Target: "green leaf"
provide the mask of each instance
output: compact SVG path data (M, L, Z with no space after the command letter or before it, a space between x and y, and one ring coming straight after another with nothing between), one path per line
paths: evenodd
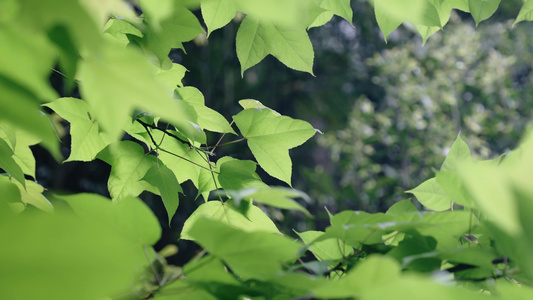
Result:
M310 245L309 249L319 261L330 260L336 260L344 258L353 254L354 252L353 248L346 245L341 241L337 239L331 239L314 242L314 240L325 234L324 232L316 231L307 231L305 232L297 233L298 235L306 245Z
M331 281L327 284L318 286L313 289L313 296L319 298L351 298L355 297L363 299L370 299L364 296L376 289L380 289L384 285L388 284L392 280L400 276L401 269L398 263L389 257L385 256L372 255L360 263L351 271L340 279L335 281ZM390 297L382 299L397 299L394 297Z
M157 187L162 198L165 208L167 212L169 225L178 207L179 203L179 197L178 193L183 192L181 187L176 178L174 174L169 168L164 165L158 166L152 166L147 172L143 179L151 185Z
M173 63L171 68L167 70L159 69L156 75L156 79L162 83L172 91L174 91L177 86L182 87L182 81L187 71L185 67L177 63Z
M19 189L21 197L21 201L25 204L30 204L36 207L41 210L48 212L53 212L54 208L48 199L43 195L44 189L41 185L35 182L30 180L26 180L24 186L18 182L13 181Z
M199 206L186 221L183 227L180 237L181 239L194 240L191 230L199 219L206 218L219 221L238 229L251 232L258 231L273 233L279 233L279 232L275 225L262 210L251 204L245 214L245 215L236 209L235 206L228 203L223 203L219 201L209 201Z
M245 99L243 100L239 100L239 104L243 109L256 108L262 109L263 108L267 108L271 110L274 115L280 116L280 114L273 110L267 107L259 101L258 100L250 99Z
M225 192L233 199L237 206L239 206L242 199L252 199L252 200L266 205L283 209L296 210L301 211L309 217L313 217L305 208L291 198L302 198L305 200L309 201L309 197L303 192L291 189L280 187L271 187L263 185L265 186L251 187L235 191L225 189Z
M51 101L57 97L56 93L49 84L48 77L54 64L55 56L53 47L44 36L27 31L15 26L3 27L0 33L0 44L4 45L0 50L0 74L26 88L34 94L41 100ZM40 49L36 53L35 49Z
M281 270L281 264L288 261L296 258L300 245L292 240L281 235L267 232L248 232L241 229L237 229L222 222L203 217L196 220L189 233L192 239L202 246L211 254L226 262L229 267L244 280L249 279L266 279L274 277L277 272Z
M83 83L80 87L83 98L89 103L91 114L99 123L104 131L108 132L112 139L118 139L123 133L123 128L128 128L127 124L131 119L129 115L135 108L144 109L160 116L174 125L186 135L193 136L198 130L188 121L195 122L196 116L191 115L173 101L164 85L156 80L154 69L139 52L131 48L122 48L109 45L103 48L101 52L88 55L80 66L80 79Z
M460 133L456 139L449 151L447 156L441 167L441 171L449 171L454 172L460 169L461 165L465 162L471 160L470 150L469 150L468 146L465 141L461 138Z
M247 160L225 159L226 160L217 162L220 172L218 176L218 180L223 189L227 191L230 190L236 191L247 188L254 187L266 187L267 185L262 182L260 178L256 173L256 168L257 164L255 162Z
M13 151L13 158L18 165L21 169L24 174L31 176L35 179L35 166L36 162L30 147L38 143L39 141L38 139L24 131L23 131L16 127L10 126L7 124L0 124L0 139L2 139L8 143Z
M255 65L265 58L269 54L271 54L288 67L300 71L308 72L313 75L312 69L313 65L314 54L312 46L305 28L286 27L265 22L262 22L248 15L240 25L236 39L237 55L241 65L241 75L249 68Z
M411 199L406 199L395 203L387 210L386 214L389 215L394 216L398 216L407 213L417 213L418 209L413 205Z
M158 23L152 22L151 18L152 10L146 11L146 20L153 30L146 31L145 38L150 48L159 60L163 67L170 66L170 60L168 57L171 48L178 48L183 49L182 42L186 42L192 40L198 35L204 33L204 32L196 16L189 10L181 5L179 1L174 1L173 7L169 16L160 16L162 20ZM148 1L144 1L146 4ZM151 5L152 7L156 5Z
M122 19L110 19L106 24L104 31L104 37L111 37L116 42L125 46L129 44L130 42L128 35L139 37L143 37L142 32L132 24Z
M132 240L139 246L147 246L155 244L159 239L161 235L161 228L156 217L150 209L144 202L137 198L129 197L118 203L114 203L107 198L96 194L81 193L70 195L54 195L54 198L66 201L71 209L80 217L88 221L92 221L97 222L111 230L120 232L122 236ZM139 247L135 247L141 251L143 250Z
M321 13L309 27L318 27L323 25L327 23L333 16L333 15L337 15L343 18L352 24L353 14L350 4L350 0L322 0L320 6L327 11Z
M418 186L414 189L405 192L414 194L419 202L427 208L436 211L442 211L447 210L451 208L451 203L452 199L449 198L441 187L438 183L436 178L432 178L427 180Z
M523 5L514 23L513 22L513 26L520 22L525 21L532 21L533 19L533 1L529 1L527 0L526 1Z
M474 208L475 206L473 202L470 198L458 174L453 172L443 171L439 171L436 176L436 180L438 184L448 197L454 202L465 207Z
M259 164L268 174L285 182L291 186L292 163L288 151L288 150L302 144L314 135L316 131L309 123L284 116L276 116L268 109L247 109L234 116L234 120L242 134L247 140L249 147Z
M131 290L131 286L135 276L141 270L147 267L147 260L141 248L121 232L109 229L107 222L102 224L100 219L80 218L67 211L59 211L53 214L36 213L29 215L0 218L0 227L10 229L0 231L0 257L5 258L0 267L2 297L8 299L101 299L105 296L114 296Z
M142 180L150 168L156 164L156 157L145 154L143 148L137 143L130 141L122 141L111 144L98 154L97 158L102 160L111 165L111 171L108 182L108 189L113 200L118 202L128 196L136 197L142 192L146 190L151 192L157 194L158 189L147 182Z
M183 87L181 88L177 88L176 91L180 98L194 107L198 115L198 124L202 128L210 131L222 133L232 133L236 135L235 131L233 129L226 119L219 113L214 110L209 108L204 104L205 100L201 92L197 89L193 87Z
M441 27L441 19L435 6L430 1L424 0L409 0L400 2L393 0L374 0L374 7L377 21L379 26L383 33L386 41L387 36L393 31L402 23L406 21L416 25L422 25L430 27L434 26Z
M8 211L7 207L9 207L12 212L17 213L22 212L25 208L23 203L21 200L21 194L17 185L10 180L7 176L0 176L0 193L3 197L0 197L0 217L7 211Z
M0 138L0 168L4 170L4 171L8 173L25 187L25 180L23 171L13 158L14 152L10 147L7 142Z
M482 21L487 19L493 15L496 11L501 1L502 0L468 0L469 9L476 23L476 27Z
M26 132L32 136L39 139L44 147L51 153L56 160L63 159L59 150L59 145L56 133L54 132L52 124L45 113L41 111L35 96L15 83L0 76L0 93L3 97L0 101L0 121L5 122L14 127Z
M89 110L89 105L83 100L72 98L60 98L53 102L44 105L54 110L60 116L71 124L70 130L71 140L71 153L65 162L72 161L92 161L100 151L106 147L111 141L106 134L101 132L98 123L92 119Z
M227 24L234 18L238 10L235 5L234 1L228 0L201 0L201 10L203 18L207 26L208 30L208 36L214 31L225 26Z

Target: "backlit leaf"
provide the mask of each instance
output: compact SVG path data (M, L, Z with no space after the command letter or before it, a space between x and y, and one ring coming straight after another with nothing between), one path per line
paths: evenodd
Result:
M0 168L2 169L19 182L25 187L25 182L24 175L23 171L13 158L14 153L7 142L0 138Z
M309 123L284 116L276 116L268 109L247 109L234 116L234 120L242 134L247 140L249 147L259 164L268 174L285 182L291 186L292 161L291 162L288 150L302 144L314 135L316 131Z
M302 240L305 244L310 245L309 250L314 254L317 259L321 261L328 260L337 260L352 255L354 251L352 247L346 246L343 242L336 239L331 239L315 242L313 244L313 241L324 234L324 232L316 231L307 231L305 232L297 233Z
M213 220L217 220L235 228L246 231L259 231L273 233L279 233L278 229L265 213L261 211L258 207L251 205L245 215L236 209L235 206L228 203L223 203L219 201L209 201L199 206L193 214L189 217L185 223L180 236L181 239L196 240L191 233L191 230L199 219L206 218Z
M197 219L189 232L191 238L207 250L210 254L215 256L226 262L231 269L243 279L267 279L273 277L277 272L281 270L282 263L295 259L297 255L300 245L290 239L278 234L257 231L253 232L249 232L227 225L223 222L203 217Z
M265 58L269 54L271 54L288 67L297 70L306 72L313 74L312 68L313 66L314 52L305 27L301 28L288 27L260 21L248 15L240 25L236 39L237 55L241 65L241 75L249 68L255 65Z
M515 25L520 22L525 21L532 21L533 19L533 1L530 1L526 0L526 1L523 5L513 25Z
M156 159L154 156L145 154L143 149L140 145L130 141L116 142L110 145L98 154L97 158L102 160L111 165L111 173L108 182L108 189L113 200L117 202L128 196L136 197L142 192L146 190L158 194L158 189L147 182L142 180L150 168L156 164Z
M418 186L414 189L405 192L414 194L419 202L427 208L436 211L440 211L447 210L451 208L451 203L452 199L449 198L441 187L438 183L436 178L432 178L427 180Z
M487 19L495 13L501 1L502 0L468 0L469 9L476 23L476 27L482 21Z
M164 165L160 164L159 166L152 166L147 172L142 179L158 189L167 212L168 219L169 225L177 209L179 204L179 197L178 193L183 191L174 174L169 168Z
M98 153L108 145L111 141L104 133L100 132L99 125L96 120L91 119L89 111L89 105L83 100L72 98L60 98L53 102L45 105L53 110L64 119L70 123L71 147L71 151L69 157L64 161L90 161L94 159Z

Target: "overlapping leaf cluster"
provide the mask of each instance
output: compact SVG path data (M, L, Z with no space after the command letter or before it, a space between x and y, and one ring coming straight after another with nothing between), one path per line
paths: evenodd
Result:
M304 298L424 298L436 293L438 298L476 299L488 297L471 289L484 290L494 297L530 298L533 264L527 251L533 242L529 216L533 213L533 192L529 186L532 138L525 139L523 147L499 162L471 162L465 144L459 138L436 178L413 190L423 205L440 212L419 211L407 200L398 203L382 214L347 211L331 216L331 225L324 231L299 232L301 243L281 234L259 204L309 213L295 198L308 199L304 193L290 189L292 172L289 150L304 143L317 132L309 123L284 116L254 100L239 101L243 109L229 123L224 116L206 106L201 91L181 84L186 68L169 60L169 51L205 32L192 10L199 8L209 33L229 23L237 13L245 14L236 37L237 53L243 72L271 54L291 68L312 73L313 50L306 29L325 24L334 14L351 20L352 14L348 0L243 1L239 0L163 1L138 1L140 15L125 2L6 0L0 2L0 133L0 167L5 173L0 176L0 226L0 258L0 297L7 299L92 299L104 297L169 299ZM101 160L112 166L107 185L111 199L93 194L65 194L48 191L36 182L35 161L30 146L41 143L57 160L62 160L57 138L63 130L56 115L70 124L71 145L69 157L63 162ZM152 247L160 238L161 228L151 210L138 197L144 190L161 196L170 221L179 207L180 183L191 181L205 202L187 219L180 238L193 241L204 249L182 268L168 265L164 256L174 253L172 246L156 253ZM412 1L401 6L385 0L375 1L376 17L385 33L406 20L430 31L443 26L441 14L447 4L454 9L461 1ZM213 161L215 150L225 144L245 141L257 162L224 156ZM60 97L47 81L52 70L64 76L66 93L78 87L81 98ZM490 16L498 5L496 0L481 8L471 0L468 9L478 22ZM290 187L269 187L256 173L257 165ZM222 134L218 142L207 141L206 130ZM517 21L530 18L527 1ZM221 144L222 138L239 132L242 137ZM122 140L126 133L135 140ZM462 206L452 211L453 203Z

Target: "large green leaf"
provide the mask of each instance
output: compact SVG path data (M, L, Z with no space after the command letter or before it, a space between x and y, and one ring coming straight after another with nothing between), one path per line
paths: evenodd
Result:
M237 274L243 279L266 279L274 277L277 272L281 270L282 263L295 259L301 245L281 235L267 232L248 232L241 229L237 229L222 222L203 217L197 219L189 232L191 238L213 255L226 262L230 269Z
M405 192L414 194L419 202L427 208L436 211L442 211L447 210L451 208L451 200L438 183L436 178L431 178L422 183L414 189Z
M20 167L15 161L13 157L14 153L7 142L0 138L0 168L2 169L18 181L25 187L25 180L23 171Z
M0 44L4 45L0 50L0 74L16 82L29 90L41 100L51 101L57 97L56 93L51 87L48 82L48 78L54 63L55 55L53 46L47 40L44 36L23 30L15 26L10 27L3 27L0 33ZM35 49L40 49L36 53Z
M235 16L238 10L234 1L228 0L201 0L201 9L203 18L207 26L208 30L208 35L215 30L223 27L231 21Z
M100 218L80 218L67 211L59 211L53 214L33 213L13 217L7 216L0 217L0 227L10 229L0 231L0 256L3 262L0 266L0 287L2 298L9 299L42 299L46 300L59 299L100 299L106 296L116 296L130 290L136 276L149 264L141 248L122 232L109 229L108 222L102 223Z
M127 122L131 121L129 114L136 108L145 109L163 118L179 128L184 134L192 136L198 131L189 121L195 122L196 116L190 114L182 107L173 102L164 85L156 80L154 69L140 53L131 48L124 48L108 45L100 52L89 55L82 62L80 66L79 77L82 83L80 87L83 98L89 103L91 116L95 118L105 131L109 133L111 138L118 139L123 133L123 128L127 128Z
M168 219L169 225L179 205L179 197L178 193L183 192L181 187L173 172L166 166L162 164L158 166L153 166L148 170L146 174L142 179L158 189L167 212Z
M246 109L233 117L241 133L247 140L250 149L260 165L268 174L285 182L291 186L292 161L291 162L288 150L302 144L314 135L316 131L309 123L284 116L275 116L270 109Z
M60 98L53 102L45 105L53 110L64 119L68 121L71 125L70 129L71 141L71 151L69 157L64 161L92 161L100 151L106 147L111 141L104 132L100 132L99 123L92 119L89 110L89 105L83 100L72 98Z
M111 173L108 182L108 188L111 196L114 201L119 201L128 196L136 197L142 192L146 190L158 194L158 189L147 182L142 180L150 168L156 164L156 160L155 156L145 154L143 149L140 145L130 141L122 141L111 144L98 154L97 158L102 160L111 165Z
M496 11L501 1L502 0L468 0L469 9L476 23L476 27L482 21L487 19L493 15Z
M237 55L241 65L241 74L249 68L255 65L265 58L269 54L271 54L288 67L297 70L306 72L313 74L312 70L314 55L313 48L305 28L288 27L258 20L251 16L247 16L240 25L236 39Z
M149 246L155 244L159 239L161 235L161 228L157 219L151 210L144 202L137 198L129 197L118 203L114 203L107 198L96 194L80 193L82 194L64 195L54 195L54 199L59 199L67 202L76 215L88 221L93 221L105 226L109 230L120 232L123 237L130 239L136 243L138 251L144 252L140 246Z
M223 222L235 228L246 231L259 231L273 233L279 233L277 228L269 217L257 207L253 205L250 205L244 214L236 209L235 206L228 203L223 203L219 201L209 201L199 206L186 221L183 227L180 237L181 239L194 240L194 238L191 234L191 230L199 219L206 218Z

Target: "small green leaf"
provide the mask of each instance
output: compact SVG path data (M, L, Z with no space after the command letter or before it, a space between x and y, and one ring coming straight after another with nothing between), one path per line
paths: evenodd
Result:
M249 279L268 279L274 277L277 272L281 270L282 263L295 259L297 255L300 245L290 239L278 234L257 231L253 232L249 232L227 225L223 222L201 217L195 221L189 232L191 238L207 250L210 254L215 256L226 262L229 267L244 280Z
M238 207L242 199L249 199L266 205L283 209L296 210L301 211L309 217L313 217L305 208L291 198L302 198L309 201L309 197L303 192L291 189L280 187L271 187L264 185L257 187L251 187L235 191L225 189L225 192L233 199Z
M523 5L514 23L513 22L513 26L520 22L525 21L532 21L533 19L533 1L529 1L527 0L526 1Z
M108 182L108 189L113 200L117 202L128 196L136 197L142 192L146 190L156 194L158 193L158 189L147 182L142 180L150 168L156 164L156 158L150 155L146 155L142 147L134 142L130 141L122 141L111 144L98 154L97 158L102 160L111 165L111 171Z
M26 180L24 186L17 182L13 181L19 189L21 197L21 201L26 204L30 204L44 211L49 212L53 212L54 208L48 199L43 195L44 189L41 185L35 182L30 180Z
M233 0L201 0L201 10L203 18L207 26L209 35L214 31L225 26L227 24L234 18L238 10Z
M65 162L72 161L92 161L100 151L106 147L111 141L106 134L101 132L98 123L90 118L89 109L89 105L83 100L72 98L61 98L44 106L50 107L60 116L71 124L70 130L71 140L71 153Z
M223 203L219 201L209 201L199 206L193 214L188 218L183 227L180 238L190 240L196 240L191 233L191 230L199 219L206 218L223 222L235 228L246 231L260 231L272 233L280 233L269 217L256 206L250 205L245 216L233 206L228 203Z
M0 168L4 170L4 171L8 173L25 187L25 180L23 171L13 158L14 152L10 147L7 142L0 138Z
M419 202L427 208L436 211L442 211L447 210L451 208L451 203L452 199L449 198L441 187L438 183L436 178L432 178L427 180L418 186L414 189L405 192L414 194Z
M476 27L482 21L487 19L493 15L496 11L501 1L502 0L468 0L469 9L476 23Z
M249 68L255 65L265 58L269 54L271 54L288 67L300 71L308 72L313 75L312 71L314 55L313 48L305 28L286 27L265 22L262 22L248 15L240 25L236 39L237 55L241 65L241 75Z
M132 36L142 37L143 35L141 31L133 25L125 20L121 19L110 19L105 26L104 31L106 37L110 36L117 42L125 46L129 43L128 35L134 35Z
M322 0L319 6L327 11L321 13L309 27L317 27L321 26L325 24L330 20L333 15L337 15L343 18L352 24L353 13L350 4L350 0Z
M159 166L152 166L147 172L143 178L143 180L147 182L151 185L157 187L162 198L167 213L169 225L178 207L179 203L179 197L178 193L183 191L174 174L169 168L162 164Z
M418 210L412 203L411 199L405 199L407 200L402 200L394 204L388 209L386 213L387 215L396 216L401 215L407 213L414 213L418 212Z
M228 159L223 162L217 162L220 172L218 176L218 181L224 190L231 190L235 191L252 187L266 187L267 185L262 182L259 176L255 173L257 164L255 162L247 160Z
M464 162L471 160L470 151L466 142L462 139L460 133L456 139L449 151L447 156L441 167L441 171L450 171L454 172L458 170Z
M310 245L309 249L315 256L319 261L330 260L337 260L352 255L354 252L353 248L346 245L342 241L335 239L331 239L314 242L313 241L323 235L324 235L324 232L316 231L307 231L305 232L297 233L298 235L306 245Z
M276 116L268 109L247 109L233 117L243 136L247 139L249 147L259 164L268 174L285 182L291 186L292 164L288 150L293 148L302 144L314 135L316 131L309 123L284 116Z
M271 110L274 115L280 116L280 114L273 110L267 107L259 101L258 100L250 99L245 99L243 100L239 100L239 106L240 104L243 109L257 108L261 109L263 108L267 108Z
M214 110L207 107L204 103L205 102L203 94L197 89L193 87L184 87L176 89L177 94L186 102L193 106L196 111L198 115L198 125L204 129L215 132L224 133L231 133L237 135L233 129L226 119L219 113Z
M16 127L11 126L4 124L0 126L0 139L4 139L10 146L13 151L13 158L20 167L24 174L31 176L35 179L35 167L36 165L35 158L32 151L29 147L39 143L39 139Z

